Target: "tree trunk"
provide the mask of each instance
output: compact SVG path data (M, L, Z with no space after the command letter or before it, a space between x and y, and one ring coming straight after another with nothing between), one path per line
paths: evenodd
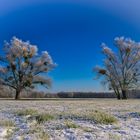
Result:
M20 98L20 90L16 90L15 100L19 100Z
M120 93L117 94L117 99L120 100L121 98Z
M126 90L122 90L122 99L127 99L127 95Z
M118 90L118 89L113 88L118 100L122 99L121 98L120 93Z

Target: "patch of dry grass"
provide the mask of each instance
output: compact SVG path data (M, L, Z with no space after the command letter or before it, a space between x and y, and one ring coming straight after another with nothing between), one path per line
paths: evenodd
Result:
M54 116L50 114L44 113L40 114L38 114L35 118L38 124L39 123L40 124L41 123L55 119L54 118Z
M24 110L20 110L16 111L16 114L20 116L23 116L32 115L30 116L38 114L38 111L33 109L28 109Z
M25 116L30 115L32 119L33 118L38 122L36 123L40 123L38 124L42 123L46 121L49 121L54 119L54 116L48 113L40 113L36 110L32 109L28 109L24 110L20 110L16 111L16 114L20 116Z
M13 121L9 120L0 120L0 126L7 127L14 127L14 125Z
M80 126L73 122L74 121L66 120L64 123L67 128L79 128Z
M69 112L64 112L59 115L63 118L78 119L87 120L91 120L95 122L95 123L106 124L112 124L117 122L117 119L112 115L108 113L102 112L104 111L90 110L86 110L82 112L77 111L73 110L72 112L72 110Z
M112 124L117 122L117 120L113 115L105 113L106 112L103 112L95 110L94 112L91 112L85 116L86 118L94 121L97 123L104 124Z

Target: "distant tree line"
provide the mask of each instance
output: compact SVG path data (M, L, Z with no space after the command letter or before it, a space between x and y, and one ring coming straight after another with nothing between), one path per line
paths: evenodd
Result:
M20 98L34 98L32 99L41 98L116 98L116 94L115 96L114 92L66 92L50 93L45 93L44 91L28 90L24 90L26 91L22 91L20 96L22 97ZM12 90L12 91L7 88L2 88L0 91L0 98L14 98L14 90ZM127 91L127 96L130 98L140 98L140 90L135 90L131 91Z

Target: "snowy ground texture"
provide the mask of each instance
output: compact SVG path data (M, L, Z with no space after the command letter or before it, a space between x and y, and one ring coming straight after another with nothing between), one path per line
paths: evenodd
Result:
M0 140L140 140L140 100L135 100L119 101L115 99L101 99L81 100L77 100L38 100L28 101L0 100ZM113 117L117 121L108 121L108 118L105 118L105 121L98 120L98 116L95 114L99 112L100 114L105 113ZM40 114L45 114L51 115L43 120L37 119Z

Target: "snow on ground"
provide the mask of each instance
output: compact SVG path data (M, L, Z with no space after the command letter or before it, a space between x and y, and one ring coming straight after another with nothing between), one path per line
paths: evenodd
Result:
M140 140L140 100L134 100L120 101L113 99L94 99L90 100L56 100L30 101L24 101L0 100L0 120L2 120L0 123L0 140L50 140L108 140ZM110 114L116 118L117 122L111 124L107 124L97 123L93 120L73 116L76 115L83 115L93 111L94 110L98 110ZM37 123L34 115L23 115L21 116L17 114L18 110L23 111L29 109L36 110L40 113L47 113L53 115L54 119L46 121L42 123ZM4 120L9 120L13 122L14 126L8 126L7 123L5 125L1 123Z

